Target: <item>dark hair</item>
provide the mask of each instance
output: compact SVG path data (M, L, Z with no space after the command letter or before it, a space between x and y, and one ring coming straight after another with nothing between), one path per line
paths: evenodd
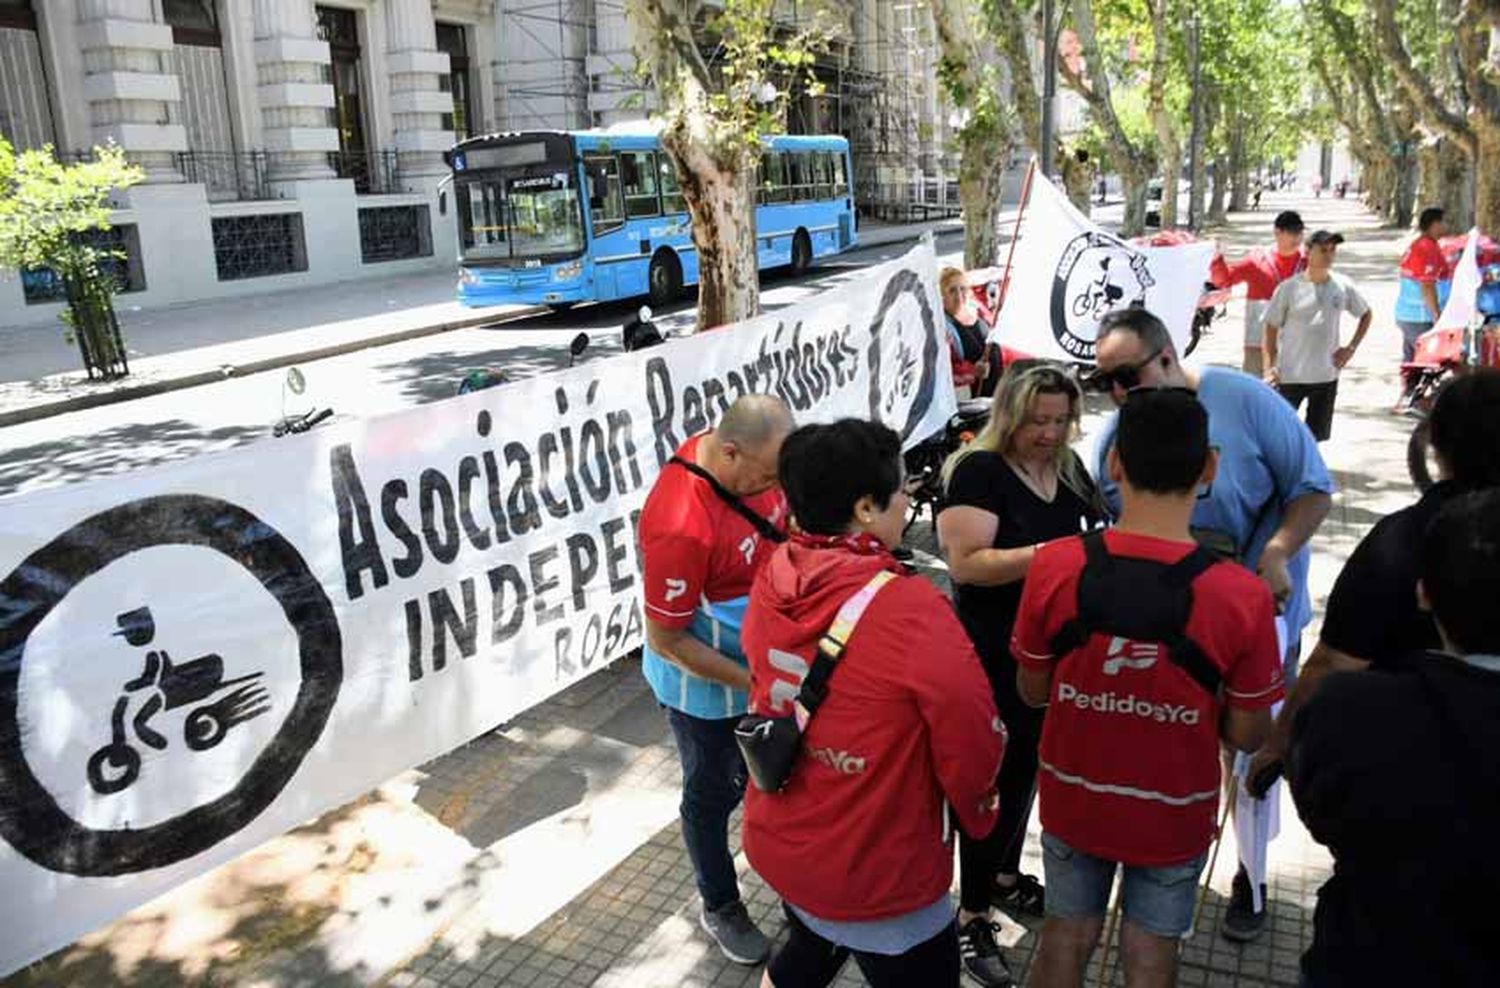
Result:
M901 439L897 432L878 422L849 418L826 424L811 424L796 429L783 441L778 460L779 481L800 529L812 534L837 535L848 530L856 501L869 495L880 509L886 508L902 482Z
M1302 233L1305 228L1304 222L1299 213L1293 210L1285 210L1278 214L1274 221L1274 229L1294 233Z
M1438 393L1429 420L1430 440L1458 486L1474 489L1500 486L1500 368L1478 368L1453 378Z
M1175 350L1171 336L1163 322L1155 315L1143 307L1134 306L1112 311L1103 316L1098 325L1096 340L1102 342L1111 332L1126 331L1136 334L1149 352L1158 352L1171 349Z
M1420 213L1418 221L1418 230L1424 233L1435 223L1442 221L1445 217L1445 210L1439 207L1428 207Z
M1500 609L1494 605L1500 598L1500 489L1460 495L1447 502L1428 530L1421 549L1420 576L1431 607L1449 640L1461 653L1500 654Z
M1183 388L1139 388L1129 393L1119 416L1115 445L1125 476L1133 488L1159 494L1181 494L1195 489L1208 459L1208 414L1193 393Z

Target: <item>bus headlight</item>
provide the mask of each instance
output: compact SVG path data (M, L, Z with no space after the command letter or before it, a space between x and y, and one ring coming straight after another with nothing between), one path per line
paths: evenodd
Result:
M561 264L554 268L553 276L555 281L569 281L578 277L582 271L582 259L575 261Z
M460 271L459 281L460 285L472 287L477 286L481 283L481 280L475 272L467 268L461 268Z

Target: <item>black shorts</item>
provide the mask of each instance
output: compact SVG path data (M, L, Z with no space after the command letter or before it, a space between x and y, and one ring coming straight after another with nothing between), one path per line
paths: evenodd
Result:
M955 988L959 985L960 965L956 922L950 924L935 936L899 955L887 955L857 951L835 945L808 928L791 909L782 904L788 923L788 941L769 962L768 971L775 988L823 988L833 982L851 954L871 988L906 988L912 986Z
M1338 380L1309 384L1279 384L1278 391L1295 409L1299 409L1305 399L1308 404L1305 422L1316 440L1322 442L1330 438Z

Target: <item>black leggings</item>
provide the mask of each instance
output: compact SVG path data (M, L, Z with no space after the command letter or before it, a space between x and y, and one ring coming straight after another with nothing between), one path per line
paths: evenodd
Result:
M1016 663L1007 655L995 656L982 653L983 664L989 678L997 709L1007 729L1008 736L1003 760L997 779L1000 807L999 820L990 834L980 840L963 833L960 838L960 866L961 906L965 911L983 913L989 909L996 874L1017 874L1036 789L1040 740L1045 708L1033 708L1020 699L1016 683Z
M775 988L823 988L833 982L851 954L871 988L909 988L913 986L955 988L959 985L960 967L956 925L951 923L935 936L896 956L855 951L834 944L809 929L792 910L783 905L788 924L788 941L769 962L768 971Z

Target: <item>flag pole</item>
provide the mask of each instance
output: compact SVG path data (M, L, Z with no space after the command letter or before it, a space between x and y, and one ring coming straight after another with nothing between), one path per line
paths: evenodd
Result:
M1012 262L1023 216L1028 203L1037 166L1037 158L1033 154L1024 177L1021 196L1009 246L999 298L996 304L997 319L999 310L1003 307L1010 283Z

